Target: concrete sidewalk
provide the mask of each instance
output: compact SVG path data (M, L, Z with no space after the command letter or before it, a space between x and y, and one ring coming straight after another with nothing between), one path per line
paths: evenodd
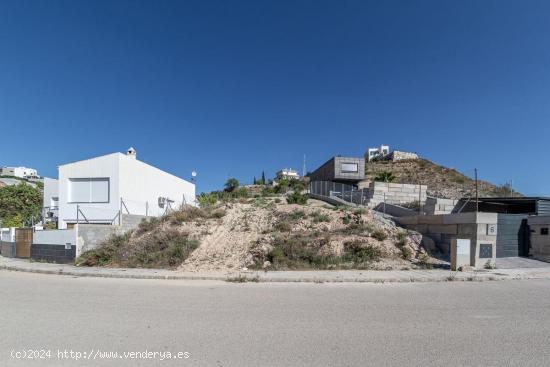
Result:
M258 271L212 272L202 273L186 272L158 269L83 267L78 267L70 265L34 262L24 259L7 258L0 256L0 270L7 270L47 274L66 275L84 277L126 278L141 279L192 280L212 280L242 282L311 282L315 283L330 282L371 282L375 283L394 282L428 282L461 281L510 280L521 279L550 279L550 268L497 269L493 270L481 270L469 272L454 272L447 270L401 270L383 271L365 270L315 271L272 271L268 272Z

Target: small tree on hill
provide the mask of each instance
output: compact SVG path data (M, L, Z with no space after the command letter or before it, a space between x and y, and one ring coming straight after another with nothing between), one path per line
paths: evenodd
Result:
M387 171L383 171L383 172L378 173L374 178L375 181L380 182L387 182L385 183L393 182L396 178L396 176L391 172Z
M228 192L232 192L237 188L238 188L240 184L238 180L235 178L230 178L226 181L225 186L225 191Z
M265 173L266 172L262 171L262 184L265 185L266 183Z

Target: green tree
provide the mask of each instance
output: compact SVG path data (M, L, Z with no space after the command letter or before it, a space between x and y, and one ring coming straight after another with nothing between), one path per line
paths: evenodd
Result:
M237 188L238 188L240 184L238 180L235 178L230 178L226 181L225 186L225 191L228 192L232 192Z
M375 181L380 182L388 182L386 183L393 182L396 178L396 176L391 172L387 171L383 171L383 172L378 173L374 178Z
M262 184L264 185L266 184L266 180L265 173L266 172L262 171Z
M16 185L1 187L0 190L0 219L6 226L6 223L13 224L19 224L16 226L21 226L27 222L32 218L40 216L42 205L42 193L39 189L24 183Z

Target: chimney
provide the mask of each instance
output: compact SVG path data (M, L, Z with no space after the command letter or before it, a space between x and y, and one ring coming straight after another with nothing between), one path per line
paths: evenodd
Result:
M136 150L132 147L131 147L127 150L126 155L131 158L136 159L137 155L137 154Z

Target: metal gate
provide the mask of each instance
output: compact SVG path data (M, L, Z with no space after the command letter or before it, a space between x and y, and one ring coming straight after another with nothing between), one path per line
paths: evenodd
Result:
M25 258L31 258L31 248L33 240L33 228L17 228L15 233L16 245L16 257Z
M499 214L497 221L497 223L496 257L509 257L528 256L529 248L529 233L527 225L527 215Z

